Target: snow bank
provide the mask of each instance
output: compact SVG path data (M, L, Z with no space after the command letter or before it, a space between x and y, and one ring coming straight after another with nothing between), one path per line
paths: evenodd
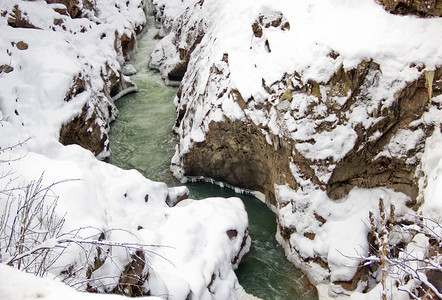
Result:
M44 300L56 300L62 298L68 300L75 300L80 298L87 300L119 300L126 299L126 297L115 295L107 295L79 292L60 282L58 282L50 278L39 278L32 275L17 270L5 265L0 264L0 273L2 280L0 284L0 297L4 299L29 300L38 298ZM150 299L161 299L163 298L151 297L147 297Z
M288 245L296 245L299 252L288 255L288 259L304 270L314 284L318 284L329 281L351 281L359 266L360 260L369 255L369 246L366 235L370 232L369 211L373 212L375 218L379 219L378 199L383 199L386 207L393 203L396 208L396 215L399 219L414 211L406 207L406 203L409 199L404 195L385 188L371 189L354 188L348 196L338 201L330 200L323 191L309 189L306 185L303 191L294 191L286 186L277 186L276 189L280 203L278 214L279 223L284 227L290 228L293 232L285 243L280 232L278 238L282 244L286 246L288 253L292 252ZM319 261L328 262L328 270L321 269ZM308 258L316 258L309 262ZM361 286L362 291L365 286Z
M215 299L235 299L236 290L242 290L233 271L250 246L250 239L247 235L248 218L243 203L239 198L217 198L200 201L184 200L174 207L170 207L165 203L177 201L171 198L187 192L184 188L170 190L164 183L153 182L145 178L135 170L126 171L97 160L91 153L76 145L63 146L55 143L51 146L51 155L45 155L26 150L26 145L19 148L26 156L6 166L2 165L3 171L12 170L21 176L14 182L23 185L37 178L44 173L43 186L59 183L52 187L51 192L58 196L57 215L66 217L62 232L74 232L79 229L78 238L85 238L91 235L98 237L101 233L105 233L105 240L114 243L133 243L144 246L148 263L145 271L150 275L146 286L152 295L168 295L168 299L184 299L190 294L199 299L204 299L214 294ZM131 260L125 248L113 247L112 254L87 282L101 291L109 290L116 285L123 269ZM87 268L78 268L83 265L93 265L94 257L85 257L81 247L70 247L51 268L51 275L57 276L69 266L73 266L77 273L75 277L64 280L82 290ZM2 181L2 186L10 185L8 176ZM6 199L1 198L1 207L5 207ZM236 232L233 237L229 237L228 231ZM14 151L9 155L18 155L18 151ZM8 125L4 122L3 133ZM8 157L9 153L4 153L2 157Z
M36 298L44 300L58 300L62 295L63 299L70 300L82 299L87 300L118 300L127 299L127 297L117 295L89 293L79 292L57 281L47 277L39 278L32 275L21 272L8 266L0 264L0 273L2 280L0 283L0 297L3 299L28 300L36 299ZM241 292L242 299L259 300L258 298L248 295L244 292ZM159 297L149 296L147 297L139 297L136 299L147 299L152 300L165 298Z

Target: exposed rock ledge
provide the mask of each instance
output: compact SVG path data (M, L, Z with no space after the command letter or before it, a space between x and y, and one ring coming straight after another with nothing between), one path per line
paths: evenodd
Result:
M385 12L374 1L366 1L358 8L343 5L345 12L328 11L329 19L322 14L320 8L333 10L333 5L326 1L320 4L282 2L274 5L265 0L241 5L228 2L190 0L178 3L155 0L161 20L176 20L167 24L168 34L158 45L152 56L151 64L159 69L165 78L183 78L175 103L177 108L177 118L175 126L179 141L171 168L177 178L202 175L234 185L263 192L269 205L277 207L280 239L285 246L288 257L306 272L314 283L333 282L347 290L355 290L363 279L356 265L350 275L339 275L329 250L313 250L325 239L320 237L322 224L335 218L333 212L318 213L315 197L330 203L352 202L352 191L384 187L388 196L415 210L423 201L423 193L421 160L427 139L440 129L440 121L433 116L440 115L442 87L442 52L424 40L436 38L440 42L436 28L441 24L439 19L427 19L422 38L411 42L399 37L416 23L412 19L398 18ZM347 32L346 22L352 22L356 36L363 37L350 47L343 35ZM364 9L369 14L376 15L389 29L379 27L362 17ZM320 21L333 29L323 33L313 25ZM379 37L402 46L377 46ZM437 14L438 3L431 6L424 14ZM360 243L367 244L366 233ZM306 14L310 22L301 22ZM366 202L378 201L367 196ZM358 15L365 20L357 23ZM375 33L368 28L379 28ZM345 228L350 235L353 229Z
M386 10L392 13L404 15L413 14L423 17L442 17L442 1L440 0L387 0L380 0L380 3L385 6Z

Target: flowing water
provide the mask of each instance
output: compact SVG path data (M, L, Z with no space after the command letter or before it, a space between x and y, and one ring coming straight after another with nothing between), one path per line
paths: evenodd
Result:
M171 177L169 170L170 161L173 154L176 141L171 129L174 122L175 112L173 99L178 89L165 86L159 74L148 69L148 60L155 44L154 36L157 30L151 29L139 40L138 50L130 62L137 68L138 73L130 78L138 85L139 92L127 95L115 102L119 112L119 118L111 125L110 138L112 153L109 162L125 169L137 169L149 179L166 182L170 186L179 184ZM242 199L246 207L249 217L249 233L252 238L252 245L250 253L246 256L236 272L240 283L248 293L265 300L317 299L316 291L310 286L306 277L286 260L283 249L275 240L276 226L275 216L266 206L255 197L234 193L233 190L205 183L191 183L187 185L190 191L190 198L199 199L216 196L221 197L230 197L235 196Z

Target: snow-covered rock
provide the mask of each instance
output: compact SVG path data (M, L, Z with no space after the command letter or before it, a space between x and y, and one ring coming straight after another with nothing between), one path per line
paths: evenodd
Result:
M51 278L39 278L31 274L27 274L6 265L0 264L0 273L2 280L0 284L0 297L3 299L28 300L34 299L51 300L56 300L62 298L66 300L74 300L78 299L91 300L121 300L126 299L125 297L116 295L108 295L79 292L62 283L56 281ZM163 298L152 297L148 297L149 300L161 299Z
M391 15L375 0L366 0L357 2L313 0L297 1L235 1L197 0L171 1L153 0L162 9L160 20L174 20L167 35L158 43L150 64L159 69L165 79L179 79L177 71L184 75L175 102L177 109L176 130L179 140L171 168L176 177L185 181L187 176L205 176L237 186L258 190L265 194L267 203L276 208L281 242L285 245L287 256L307 273L314 283L333 282L350 290L364 291L357 260L350 263L345 257L360 257L368 254L367 227L368 211L376 209L379 197L395 203L398 211L397 222L424 202L435 202L424 198L426 188L420 181L430 175L421 165L427 139L440 130L440 105L442 89L442 37L440 33L442 18L420 19L416 17Z
M423 17L442 17L442 4L440 0L415 0L411 1L407 0L380 0L380 3L385 6L386 10L392 13L397 14L405 15L412 14L417 15Z
M157 22L160 26L160 35L167 33L163 40L160 44L166 47L160 46L155 49L151 56L149 66L154 69L158 69L167 83L172 85L182 79L187 69L188 62L193 51L203 37L208 24L217 19L208 15L203 5L204 1L195 0L184 3L177 1L153 1L154 11ZM211 12L212 15L218 14L215 7ZM171 48L167 45L175 45Z
M125 171L96 159L109 156L108 126L117 113L112 100L131 85L123 79L122 68L136 43L135 39L146 23L144 0L44 1L0 0L0 261L31 272L57 278L82 291L109 292L130 295L155 295L170 299L234 299L245 294L233 272L250 246L247 215L241 200L237 198L196 201L187 198L188 192L185 187L168 188L164 183L150 181L134 170ZM29 292L37 297L61 298L60 292L71 298L78 294L54 286L55 291L34 288L37 284L31 283ZM27 291L17 291L3 286L9 269L1 265L0 299L13 299L17 295L27 300ZM27 210L23 205L30 197L37 200L31 210L29 225L22 229L29 234L22 239L19 227L28 222L16 222L15 215ZM16 272L11 272L10 285L16 285L20 277Z
M36 129L30 135L45 135L56 136L64 144L78 144L90 150L96 155L102 158L110 154L107 135L108 125L116 116L116 111L111 97L134 84L125 81L121 73L121 67L124 62L124 57L134 49L136 34L141 31L146 21L144 10L144 1L115 2L110 6L107 1L31 1L2 1L1 12L2 33L1 38L1 66L7 66L11 71L2 73L2 106L4 116L14 123ZM48 120L40 117L43 112L25 113L30 110L39 110L30 103L42 103L45 110L52 109L58 111L59 118L51 118L53 132L37 132ZM27 46L20 49L20 42Z

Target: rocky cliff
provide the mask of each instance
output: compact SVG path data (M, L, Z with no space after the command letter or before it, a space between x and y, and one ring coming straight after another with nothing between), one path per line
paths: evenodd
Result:
M176 100L177 114L175 128L179 141L171 168L175 176L184 180L189 176L205 176L237 186L260 191L265 194L267 204L276 208L281 240L290 259L307 272L314 283L331 282L353 291L361 278L356 266L347 274L337 265L340 259L332 255L333 249L324 226L338 220L352 224L349 215L360 213L343 207L350 203L357 206L386 197L403 206L402 213L423 203L424 190L421 160L427 139L440 131L442 80L442 56L438 31L442 23L438 18L425 20L391 15L373 0L362 1L358 7L342 2L299 1L295 3L262 1L241 3L191 0L178 3L155 0L159 21L175 19L166 23L168 33L152 54L151 66L157 67L166 79L182 79ZM439 15L439 3L433 2L424 8L421 3L410 1L392 4L384 1L386 9L395 13L415 13L426 16ZM357 232L351 228L342 228L341 236L361 236L360 245L367 245L367 231ZM366 190L378 192L364 194L365 199L353 200ZM339 208L348 215L338 213Z
M124 90L134 86L121 72L123 66L130 53L135 47L136 35L142 31L146 22L144 1L129 1L123 6L117 3L111 8L101 1L76 0L72 1L58 0L48 0L44 2L32 3L25 1L15 3L11 2L1 8L1 15L9 28L18 30L23 29L41 31L52 31L54 36L60 40L58 47L59 52L70 51L69 59L76 68L76 72L60 75L68 77L65 84L59 87L60 91L65 93L63 97L65 103L72 102L85 102L71 121L62 124L59 140L64 144L77 144L92 151L95 155L103 158L109 154L109 143L107 135L109 122L115 119L117 113L112 99ZM22 49L23 57L32 55L34 51L42 51L42 56L52 56L51 49L45 50L46 45L31 45L30 49ZM33 41L20 40L12 41L10 56L14 50L14 43L21 42L27 45ZM52 67L36 65L43 73ZM14 72L10 72L7 76L14 76ZM27 66L21 65L24 72ZM93 51L94 46L99 51ZM89 43L93 40L95 45Z

